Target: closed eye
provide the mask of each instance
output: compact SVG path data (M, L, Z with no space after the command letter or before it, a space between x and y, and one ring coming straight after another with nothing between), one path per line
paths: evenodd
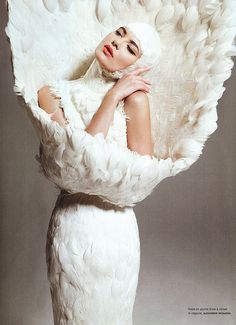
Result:
M134 55L136 55L131 49L128 44L127 47L130 53Z
M120 32L119 32L117 29L115 33L120 36L122 36Z
M127 45L127 48L130 53L136 56L135 52L131 49L129 45ZM118 31L117 29L115 33L120 36L122 36L120 32L119 33L119 29Z

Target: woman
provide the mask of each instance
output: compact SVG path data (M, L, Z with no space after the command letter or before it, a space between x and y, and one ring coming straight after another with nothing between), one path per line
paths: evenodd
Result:
M52 214L48 231L46 253L55 324L67 324L128 325L132 324L132 314L138 280L140 261L140 248L138 228L135 214L132 207L120 208L112 204L103 202L99 197L82 193L71 195L62 190ZM126 146L142 155L153 155L153 146L151 132L149 100L147 94L150 90L150 82L138 74L148 70L151 63L158 58L160 51L160 41L157 32L150 25L143 23L132 23L121 27L107 35L95 49L95 58L85 75L80 79L73 81L63 81L41 88L38 92L39 106L52 116L50 117L64 128L77 127L82 127L93 136L101 131L108 142L115 143L121 146Z

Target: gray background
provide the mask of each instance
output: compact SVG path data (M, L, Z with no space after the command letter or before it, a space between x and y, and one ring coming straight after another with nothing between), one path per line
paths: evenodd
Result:
M236 324L235 296L236 292L236 255L235 251L236 173L235 161L236 157L236 111L235 107L236 97L236 71L234 66L231 78L224 83L226 89L218 105L218 128L207 142L201 157L189 170L162 182L153 194L135 207L139 226L141 245L141 265L139 282L134 310L134 325L193 325L231 325ZM48 223L58 192L54 185L39 173L38 164L34 158L38 150L38 141L34 130L25 112L20 108L13 90L13 78L11 68L9 45L4 31L7 21L6 10L1 2L1 58L0 93L1 135L0 139L1 153L1 186L0 190L1 210L1 269L0 273L1 283L1 325L53 325L50 293L46 275L45 245ZM188 315L188 307L226 307L232 315Z

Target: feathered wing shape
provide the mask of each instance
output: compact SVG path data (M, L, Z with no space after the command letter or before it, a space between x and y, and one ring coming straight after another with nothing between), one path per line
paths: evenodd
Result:
M217 128L217 102L225 90L222 83L230 77L233 64L231 56L236 55L234 39L236 32L236 9L234 0L191 0L187 1L165 0L93 1L77 0L38 0L33 2L29 0L8 0L9 20L6 31L11 43L15 80L15 92L24 98L28 111L41 142L41 151L38 159L46 176L61 188L71 193L82 192L99 195L104 200L123 206L132 206L150 194L161 180L189 168L198 158L207 139ZM54 83L61 79L75 79L82 75L91 63L91 57L96 46L107 33L124 23L135 21L147 22L155 26L160 35L163 46L160 64L148 74L153 86L150 100L152 131L155 147L155 157L141 156L127 149L120 148L114 144L108 144L100 132L94 137L81 129L60 127L58 123L51 120L48 114L37 106L37 91L42 85Z

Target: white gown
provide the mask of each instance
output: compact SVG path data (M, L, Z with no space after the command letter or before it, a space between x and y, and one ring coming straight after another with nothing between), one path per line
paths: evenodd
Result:
M140 245L138 227L135 214L132 207L117 209L109 203L101 203L101 199L85 194L63 195L63 191L59 196L52 214L48 230L46 251L48 272L53 309L54 325L70 324L77 325L132 325L132 313L135 299L140 263Z
M119 207L107 202L103 202L98 196L83 193L71 194L62 190L58 198L50 220L47 237L46 254L49 280L53 307L54 321L55 325L69 324L80 325L131 325L140 264L140 245L138 227L135 214L132 207ZM96 66L92 65L82 80L68 81L62 80L50 86L53 93L60 96L65 115L69 123L66 127L86 126L99 106L99 102L104 95L104 88L109 89L113 83L103 81L97 73ZM125 103L121 100L116 109L113 121L107 134L106 142L115 143L122 147L127 146L126 131L126 117L123 108ZM80 95L83 90L83 101ZM103 89L103 93L98 91Z
M162 180L188 169L199 157L209 136L217 129L217 104L224 92L223 82L230 77L234 63L230 56L236 56L235 37L235 0L201 0L119 1L47 0L41 1L17 0L7 2L9 6L9 20L6 31L11 43L15 82L13 91L24 98L29 116L42 144L41 153L38 160L46 177L60 187L71 193L81 192L96 195L111 203L125 208L120 212L96 205L94 196L90 205L84 203L88 200L83 195L83 202L79 201L78 194L66 197L60 195L53 213L48 233L47 250L48 274L51 286L55 324L120 324L132 324L132 311L139 266L139 242L137 226L132 206L146 198ZM98 43L107 33L130 21L144 21L156 27L163 43L163 53L159 64L150 75L153 87L151 111L151 119L155 158L140 157L125 149L125 119L120 105L115 112L114 123L109 130L106 144L102 137L92 137L82 131L98 107L103 95L110 86L100 83L103 91L99 91L100 85L88 80L89 88L84 87L83 81L67 82L63 80L55 83L55 92L61 96L61 102L69 122L65 130L51 120L37 104L37 90L45 84L51 84L51 80L81 75L83 65L90 57ZM76 90L72 95L70 89Z

